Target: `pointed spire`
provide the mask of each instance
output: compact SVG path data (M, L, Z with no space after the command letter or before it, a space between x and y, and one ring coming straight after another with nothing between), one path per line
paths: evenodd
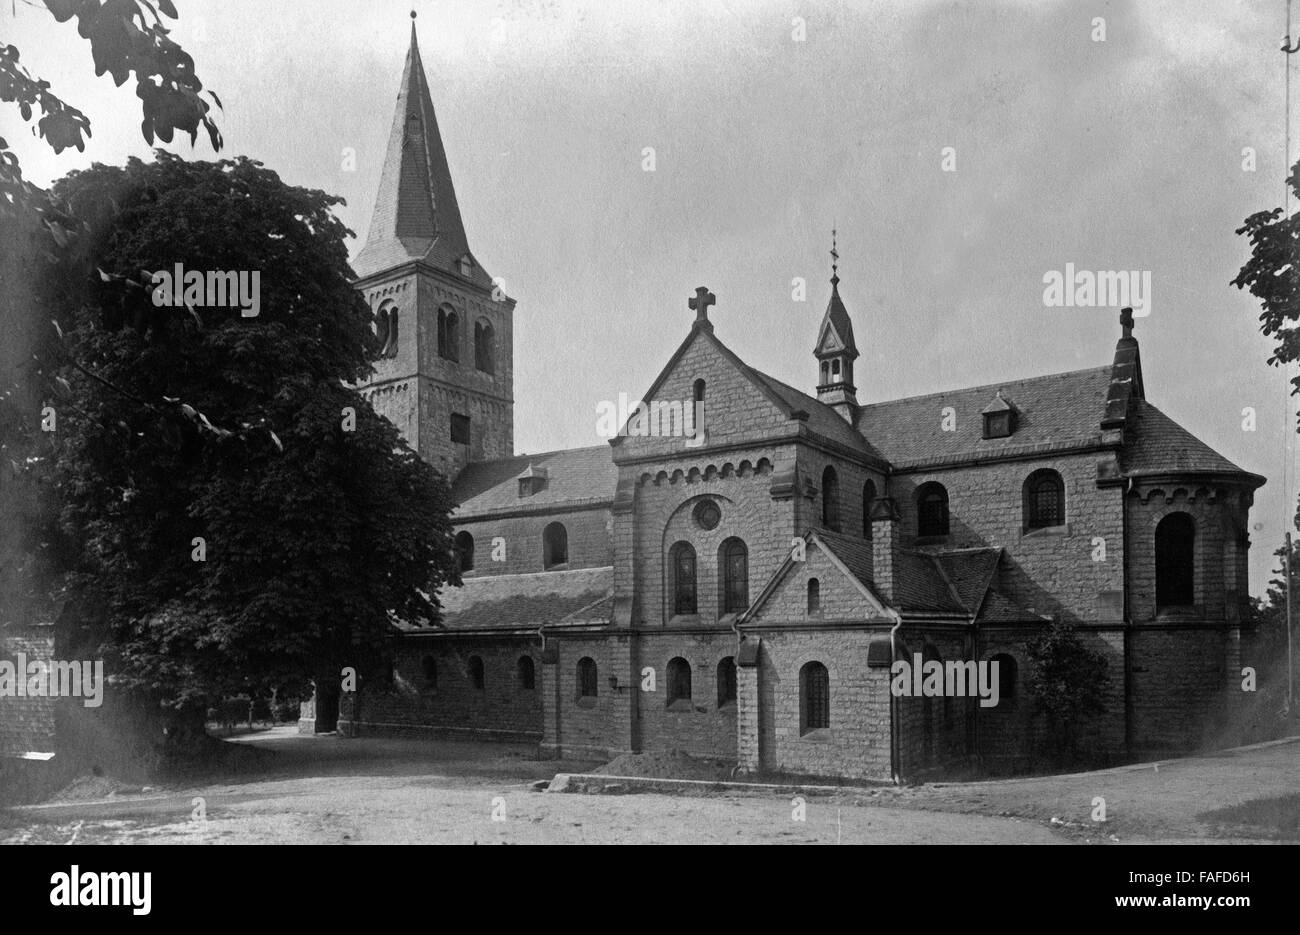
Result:
M466 275L480 285L491 287L491 279L471 258L419 48L412 10L411 38L398 95L389 141L367 239L353 267L363 277L420 259L456 275Z
M832 291L818 334L818 343L814 353L820 358L832 354L845 354L852 359L859 356L854 339L852 323L838 291L838 271L837 230L832 230L832 275L831 279Z

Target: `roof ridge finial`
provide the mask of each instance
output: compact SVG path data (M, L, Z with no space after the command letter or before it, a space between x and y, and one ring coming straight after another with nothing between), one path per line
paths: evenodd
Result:
M837 251L837 230L833 226L832 233L832 249L830 252L832 259L832 273L831 282L833 286L837 286L839 279L837 269L839 255Z

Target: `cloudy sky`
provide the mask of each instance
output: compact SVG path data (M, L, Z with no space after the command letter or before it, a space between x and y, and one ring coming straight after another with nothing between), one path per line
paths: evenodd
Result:
M472 250L518 301L516 317L516 444L522 452L593 444L597 402L642 394L690 327L686 299L702 283L716 294L716 333L747 362L807 391L817 381L811 350L828 291L830 227L839 227L841 290L857 328L859 397L863 402L1109 363L1119 332L1115 308L1045 308L1043 274L1056 269L1151 271L1151 313L1138 321L1148 399L1244 468L1269 477L1254 509L1252 591L1266 584L1293 502L1282 490L1288 438L1285 374L1271 367L1254 300L1228 285L1248 253L1234 231L1248 214L1282 203L1285 0L1033 0L994 2L720 2L632 0L416 0L420 42ZM181 0L174 35L194 55L201 78L223 98L226 153L260 158L287 180L345 196L344 220L364 239L408 39L410 3L369 0ZM94 76L87 42L27 0L11 0L0 8L0 36L20 46L26 66L91 118L94 135L85 153L54 154L18 128L12 107L0 112L0 125L33 181L43 185L72 169L147 153L133 90ZM203 138L169 147L189 158L213 158ZM808 281L807 301L791 300L796 276ZM1242 430L1244 408L1257 411L1256 431ZM644 148L655 149L655 172L643 171ZM955 171L943 172L944 148L955 150ZM1243 169L1245 147L1255 150L1255 172Z

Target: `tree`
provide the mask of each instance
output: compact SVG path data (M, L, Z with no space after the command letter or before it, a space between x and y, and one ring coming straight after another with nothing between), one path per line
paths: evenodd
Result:
M1080 731L1087 718L1105 712L1105 692L1109 681L1106 658L1100 653L1085 646L1073 626L1057 617L1027 648L1033 669L1027 684L1035 700L1036 710L1044 714L1047 721L1047 737L1052 756L1059 766L1078 760L1080 753Z
M57 372L59 429L52 436L61 540L71 545L72 586L87 614L79 642L102 651L119 687L165 709L172 740L199 731L204 710L223 696L299 687L308 677L337 677L342 665L373 672L389 647L394 619L433 624L439 587L456 582L448 485L351 386L371 372L369 360L379 351L368 306L352 286L344 238L351 234L332 213L337 197L284 184L275 173L248 159L192 164L159 150L155 162L75 172L54 185L51 196L75 208L87 227L61 258L65 273L45 284L43 305L67 311ZM238 307L158 307L146 284L151 270L175 270L260 273L260 315L245 318Z

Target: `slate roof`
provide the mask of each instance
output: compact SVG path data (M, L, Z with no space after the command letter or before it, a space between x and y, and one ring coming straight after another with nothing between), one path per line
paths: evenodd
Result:
M422 64L413 23L410 44L399 89L389 141L367 239L352 266L359 277L365 277L418 259L459 276L459 259L470 253L425 71ZM492 289L492 279L475 260L467 278L482 288Z
M994 577L1002 552L1000 548L978 548L938 552L900 550L895 585L895 599L889 603L902 612L928 612L974 614L983 600ZM845 565L861 583L876 591L872 575L872 545L870 540L817 528L816 535Z
M746 370L780 398L788 411L801 410L808 413L807 425L812 432L855 451L867 454L883 460L883 456L858 432L847 421L828 405L754 368L746 366Z
M612 502L617 482L618 470L612 460L609 445L564 450L472 463L462 470L453 484L453 497L460 505L453 517L459 523L473 516L500 511L526 510L557 506ZM545 486L536 493L526 497L519 497L518 478L530 467L546 470Z
M1242 469L1212 449L1144 399L1134 400L1125 429L1125 444L1121 458L1121 467L1126 475L1135 476L1164 473L1206 472L1247 474Z
M874 447L898 469L1016 453L1093 445L1100 443L1100 420L1104 411L1111 371L1108 366L935 393L863 406L856 427ZM1015 434L1005 438L983 439L982 412L999 391L1014 404L1018 414ZM955 431L943 431L942 409L952 407L956 414Z
M443 611L442 627L403 628L409 631L430 633L442 630L485 630L536 629L543 624L609 623L612 608L613 566L590 568L525 574L467 577L460 588L446 588L440 595Z
M825 330L826 323L829 322L845 346L841 352L852 357L857 357L857 351L851 319L838 292L838 277L833 277L832 282L832 291L822 323L819 329L819 345L815 350L821 350L820 342Z

